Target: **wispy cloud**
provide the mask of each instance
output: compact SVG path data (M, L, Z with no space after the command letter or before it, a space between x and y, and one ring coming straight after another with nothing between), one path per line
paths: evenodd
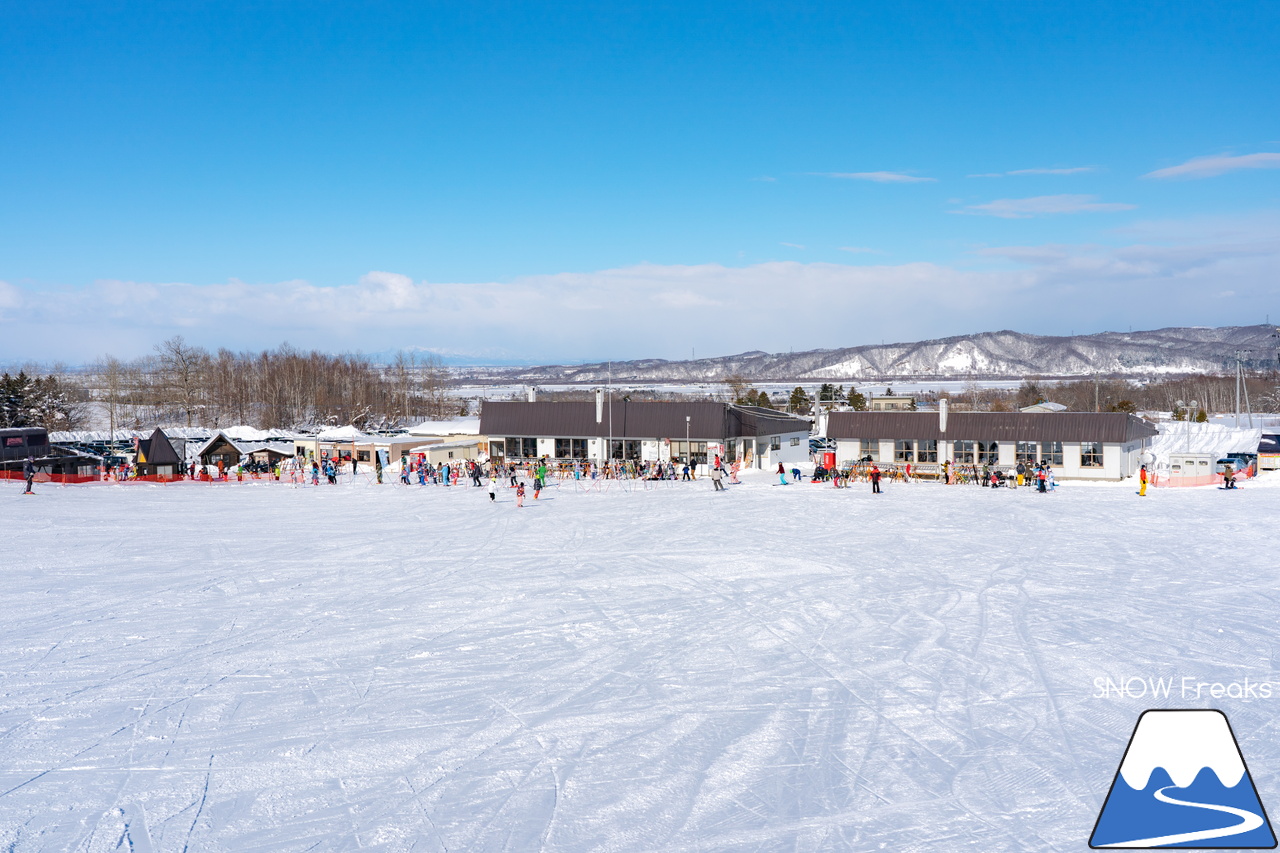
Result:
M763 182L775 182L778 180L774 177L766 175L762 175L751 179L752 181Z
M808 248L804 245L788 242L780 242L780 245L800 250Z
M1153 171L1143 176L1144 178L1167 179L1183 178L1188 179L1212 177L1239 170L1252 169L1280 168L1280 153L1255 153L1243 155L1213 155L1194 158L1178 165Z
M1081 166L1077 167L1041 168L1020 169L997 173L985 173L968 175L969 178L994 178L1010 176L1045 175L1067 175L1085 173L1097 171L1097 166Z
M1095 195L1063 194L1016 199L998 199L987 203L967 206L951 213L993 216L1003 218L1029 218L1046 215L1121 211L1135 209L1136 204L1099 202Z
M937 182L935 178L914 175L907 173L884 171L873 171L871 172L843 173L835 172L819 172L807 173L812 175L839 179L860 180L881 183L910 183Z

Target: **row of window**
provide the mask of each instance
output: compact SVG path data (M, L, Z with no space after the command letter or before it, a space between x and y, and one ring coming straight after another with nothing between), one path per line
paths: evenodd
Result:
M671 442L671 457L682 462L692 459L694 464L707 464L707 441L687 442L680 440ZM589 439L575 438L554 438L554 458L585 460L589 458ZM530 437L507 437L501 448L509 459L530 459L539 457L537 439ZM611 443L611 458L617 460L640 460L642 440L615 439Z
M995 465L998 460L998 441L955 440L952 444L952 460L958 464ZM1063 465L1063 442L1030 442L1018 441L1015 448L1015 461L1031 465L1043 463L1058 467ZM896 440L894 444L894 463L938 463L938 440ZM1101 442L1081 442L1080 447L1080 467L1103 467L1103 447ZM880 462L880 441L876 439L862 439L859 458Z

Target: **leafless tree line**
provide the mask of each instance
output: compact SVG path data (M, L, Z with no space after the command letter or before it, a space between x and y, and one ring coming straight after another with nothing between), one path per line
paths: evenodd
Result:
M1192 401L1196 403L1195 411L1183 412L1190 418L1202 410L1207 414L1235 413L1237 384L1235 375L1196 375L1165 378L1141 382L1120 378L1105 378L1062 381L1027 379L1016 389L983 388L974 383L960 392L929 395L935 398L947 397L954 409L980 411L1012 411L1041 402L1057 402L1071 411L1171 411L1179 410L1179 400L1188 411ZM1245 393L1254 412L1280 412L1280 372L1271 371L1246 374L1241 384L1241 411L1245 408Z
M365 355L304 352L285 343L273 350L234 352L224 348L213 352L188 344L180 335L156 345L154 355L126 361L108 355L97 360L81 378L88 395L104 408L111 430L162 424L215 427L246 424L265 429L353 424L366 430L459 414L463 405L448 395L449 372L438 358L400 351L390 365L380 365Z

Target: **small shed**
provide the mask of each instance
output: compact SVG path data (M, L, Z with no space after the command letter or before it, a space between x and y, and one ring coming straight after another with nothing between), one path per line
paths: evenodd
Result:
M138 477L154 477L162 479L175 479L181 476L184 463L182 458L162 429L157 428L148 439L139 440L137 456L135 462Z
M277 462L292 458L292 445L288 445L286 449L274 444L261 443L240 446L241 453L255 463L273 465Z
M219 462L223 462L224 470L228 470L239 463L243 454L239 446L223 432L221 430L199 449L197 455L202 466L216 466Z

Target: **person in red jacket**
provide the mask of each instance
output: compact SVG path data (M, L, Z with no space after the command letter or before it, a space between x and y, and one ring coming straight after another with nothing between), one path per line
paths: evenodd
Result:
M877 465L873 463L870 473L870 478L872 485L872 490L875 495L881 493L880 486L881 472Z
M1148 483L1147 465L1143 464L1140 469L1139 476L1140 486L1138 494L1141 496L1145 496Z

